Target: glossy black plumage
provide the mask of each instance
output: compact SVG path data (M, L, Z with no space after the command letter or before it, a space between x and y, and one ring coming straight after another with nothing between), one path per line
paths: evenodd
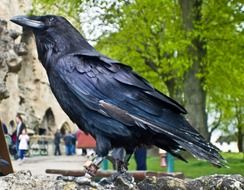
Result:
M220 155L217 148L210 143L205 141L201 135L187 122L183 115L187 111L175 101L153 88L147 81L132 71L130 67L102 55L89 45L76 29L63 17L51 16L34 17L16 17L12 19L13 22L32 29L35 36L39 58L47 72L51 88L60 105L73 122L77 124L79 128L95 137L97 142L97 148L96 153L100 156L106 156L109 150L114 147L124 147L128 152L132 152L136 146L145 145L155 145L168 151L179 158L183 159L179 154L178 150L187 150L198 158L207 160L213 164L219 166L224 165L223 159Z

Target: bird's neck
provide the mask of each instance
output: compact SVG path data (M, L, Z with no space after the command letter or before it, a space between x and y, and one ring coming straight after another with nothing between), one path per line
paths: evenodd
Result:
M58 35L54 37L50 35L36 35L36 42L38 54L38 57L46 70L51 63L55 63L58 58L65 55L74 53L78 51L78 52L89 51L95 51L95 49L79 34L78 36L78 33L74 33L74 35L71 42L71 38L68 34L64 33L63 35Z
M53 59L55 56L55 47L54 43L43 43L38 39L36 39L37 48L38 54L38 58L42 64L45 69L47 69L48 66L52 58Z

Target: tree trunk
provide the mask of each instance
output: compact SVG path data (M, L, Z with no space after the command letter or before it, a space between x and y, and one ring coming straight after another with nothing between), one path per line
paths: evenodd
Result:
M243 107L241 106L239 101L237 101L235 107L235 116L237 120L237 124L236 122L237 128L237 144L239 152L243 152L244 154L244 130L243 113Z
M181 104L183 104L183 96L182 96L183 94L181 86L179 83L180 79L174 78L168 80L166 80L165 83L169 93L169 96Z
M237 144L239 152L244 152L244 146L243 148L244 144L244 138L243 137L244 135L242 131L242 127L240 123L240 126L237 127L238 131L237 132Z
M188 111L188 118L193 127L195 127L205 138L209 140L209 135L207 125L207 114L205 110L206 102L206 94L202 87L202 83L200 79L195 76L198 72L198 63L196 62L195 61L189 71L187 71L185 75L184 86L184 94L185 106Z
M188 111L188 117L192 126L196 128L205 138L209 140L209 136L207 124L207 114L205 109L206 103L206 93L203 88L203 79L197 77L197 73L202 73L203 65L202 60L203 62L203 57L206 53L204 47L204 41L198 37L194 37L191 41L191 45L188 48L188 53L189 59L192 64L190 68L186 71L184 78L184 98L185 106ZM201 12L202 0L179 0L180 3L182 14L183 25L187 35L189 36L194 30L194 24L201 21Z

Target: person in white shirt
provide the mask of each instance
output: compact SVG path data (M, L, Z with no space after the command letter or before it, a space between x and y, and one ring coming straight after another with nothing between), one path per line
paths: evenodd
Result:
M29 137L25 128L24 130L23 128L22 133L21 135L20 133L19 140L19 158L22 160L24 158L26 150L28 150L28 147Z
M16 143L16 150L17 152L16 159L20 157L19 146L20 140L19 142L19 137L22 133L22 130L25 129L26 129L26 127L20 114L17 114L16 117L16 125L17 123L16 130L16 134L17 138Z

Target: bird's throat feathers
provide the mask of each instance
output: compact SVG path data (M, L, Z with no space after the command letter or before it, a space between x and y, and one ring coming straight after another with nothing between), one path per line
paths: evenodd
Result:
M53 59L57 59L63 55L65 55L73 53L77 51L77 49L82 50L94 50L94 49L80 34L77 30L73 31L73 33L69 32L63 32L57 28L56 28L51 30L51 29L46 31L42 33L34 33L35 35L38 54L38 57L41 62L46 69Z
M46 69L48 64L51 60L50 60L54 55L56 51L55 50L55 44L50 42L50 43L48 42L42 43L41 39L36 38L37 50L38 54L38 58L41 62L45 69Z

